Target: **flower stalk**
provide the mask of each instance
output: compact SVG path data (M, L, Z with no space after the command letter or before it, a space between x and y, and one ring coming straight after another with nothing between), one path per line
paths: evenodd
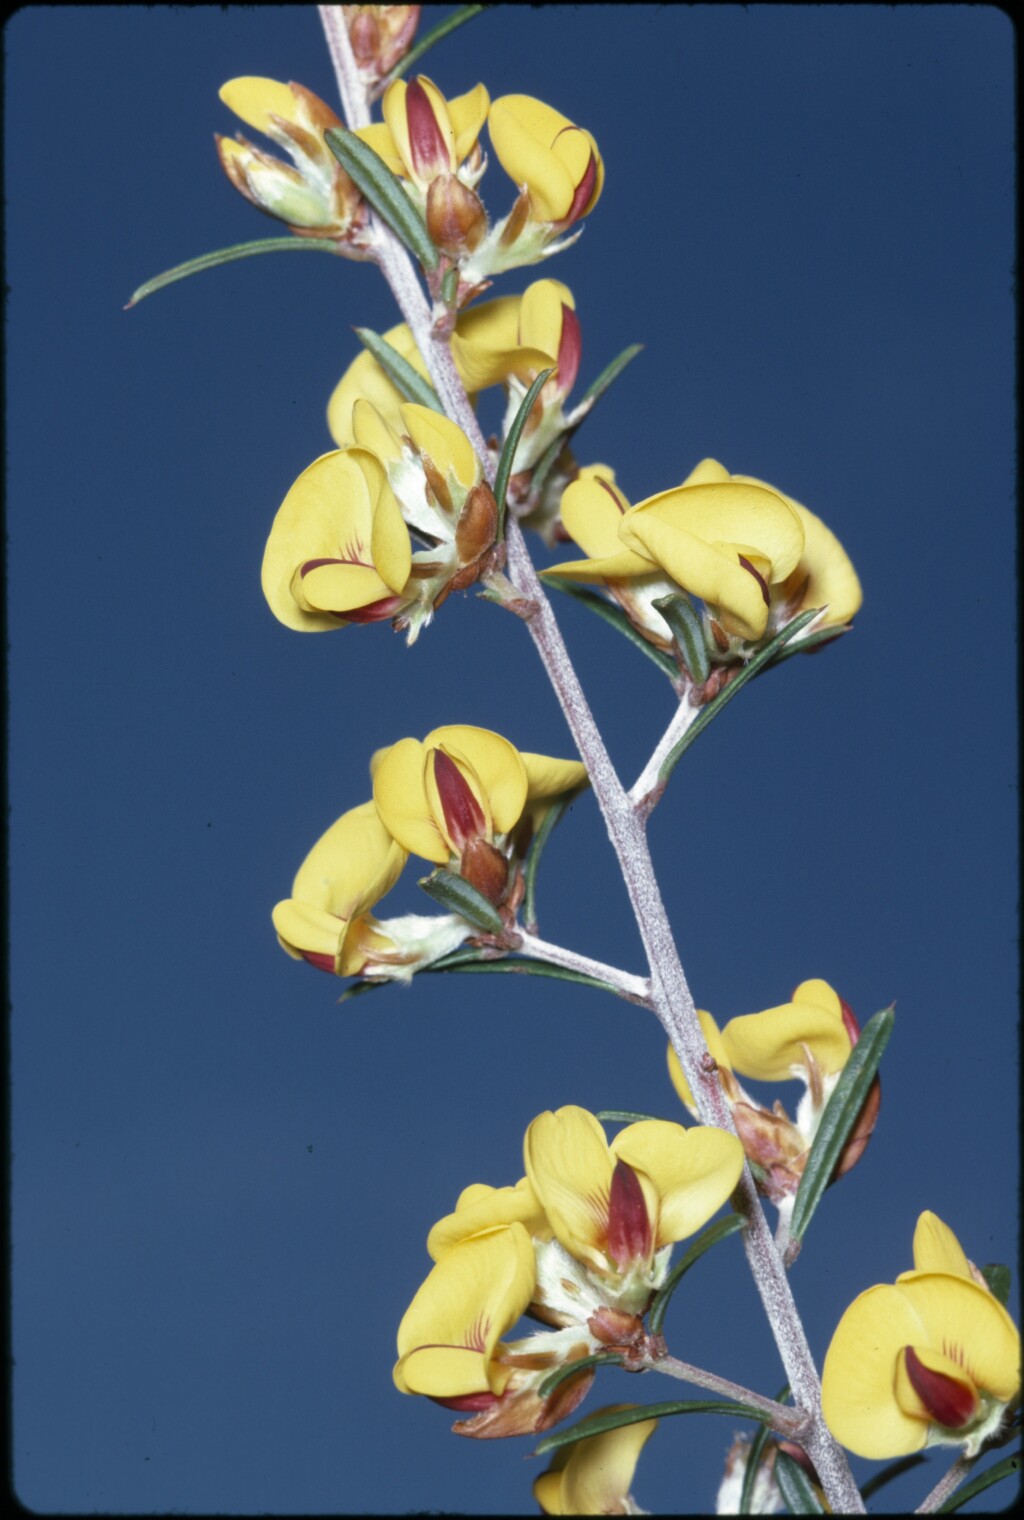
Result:
M508 573L521 596L535 605L525 620L585 764L622 872L650 967L650 1005L668 1034L690 1085L702 1122L737 1133L705 1044L653 868L645 832L646 816L622 785L603 742L517 523L509 516L506 527ZM834 1512L864 1513L864 1505L845 1456L822 1419L820 1381L779 1252L759 1201L749 1167L745 1165L732 1202L747 1222L743 1234L748 1260L798 1408L810 1418L802 1439ZM432 312L405 249L378 218L372 218L374 255L425 360L436 392L448 416L464 430L493 482L493 462L454 364L445 330L435 328ZM320 6L320 13L348 126L354 128L369 124L369 101L350 47L342 6Z

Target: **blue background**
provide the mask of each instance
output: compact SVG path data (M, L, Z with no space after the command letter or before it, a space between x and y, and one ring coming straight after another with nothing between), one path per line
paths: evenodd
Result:
M448 721L495 727L523 748L570 755L571 743L523 626L473 597L454 597L411 652L385 625L305 638L276 624L258 588L265 533L292 479L329 444L323 408L358 345L349 328L395 321L384 283L364 265L270 256L204 274L121 311L142 280L199 252L276 233L224 180L211 138L238 125L216 93L235 74L295 79L335 101L329 61L313 9L26 8L7 24L8 399L15 1485L37 1511L528 1510L531 1443L457 1440L445 1411L392 1389L395 1327L429 1266L423 1238L469 1181L515 1182L529 1119L565 1102L677 1115L656 1020L595 991L509 977L429 977L337 1007L340 985L281 954L268 917L309 846L338 814L366 798L373 748ZM792 1279L818 1357L854 1294L907 1268L918 1211L935 1209L978 1262L1015 1260L1017 1197L1012 34L1006 15L988 7L606 7L496 8L442 43L423 66L449 96L473 86L538 95L595 132L607 164L607 190L573 252L505 279L497 294L552 273L573 288L585 338L581 388L631 340L647 347L576 438L580 460L610 462L632 501L676 483L706 454L782 487L824 517L848 547L866 590L854 634L753 684L691 751L651 823L653 848L695 998L722 1020L784 1001L801 978L825 976L864 1018L897 1000L880 1124L865 1160L825 1201ZM541 877L541 933L640 973L640 945L592 797L561 824ZM784 1378L736 1241L690 1275L668 1318L670 1350L772 1394ZM631 782L671 714L672 693L655 669L583 609L562 604L563 628L618 767ZM703 1419L665 1423L645 1453L633 1490L650 1511L711 1508L732 1426ZM687 1396L680 1384L604 1374L588 1403ZM942 1453L878 1499L903 1509L946 1470ZM507 210L512 187L494 160L482 188L493 215ZM413 866L385 911L419 908Z

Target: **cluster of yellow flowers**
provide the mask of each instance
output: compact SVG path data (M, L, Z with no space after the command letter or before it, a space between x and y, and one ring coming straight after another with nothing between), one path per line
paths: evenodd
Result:
M547 811L588 784L585 767L579 762L520 752L510 742L488 730L461 724L433 729L422 741L409 737L376 752L370 762L374 798L344 813L315 844L296 874L291 896L273 908L273 923L285 951L336 975L407 979L463 942L474 930L460 915L406 915L382 923L369 912L394 887L410 853L446 868L470 884L511 923L523 895L522 860Z
M568 444L595 397L568 405L581 363L581 327L571 290L551 278L465 311L499 271L535 263L569 244L603 192L604 165L594 137L549 106L524 94L491 99L483 83L449 101L428 77L387 80L415 32L419 6L346 7L347 24L361 75L382 94L382 119L356 133L398 179L452 278L434 314L471 403L489 386L506 388L505 437L530 387L550 370L525 422L502 503L490 485L499 442L484 461L456 422L403 392L393 376L428 379L425 361L404 323L383 335L398 362L389 372L368 349L351 364L329 399L328 423L336 448L312 462L290 488L273 522L263 561L262 588L276 618L298 632L389 620L413 640L451 593L480 583L500 596L505 508L549 544L574 542L585 556L548 567L550 581L595 583L641 638L672 657L694 704L706 700L801 613L821 609L793 642L814 645L846 628L862 604L860 581L840 541L815 514L776 487L703 458L678 485L631 505L607 465L578 466ZM787 1003L719 1024L705 1011L698 1018L737 1132L652 1119L630 1123L609 1142L597 1117L577 1106L539 1115L525 1131L525 1176L513 1186L469 1185L426 1241L434 1264L399 1326L396 1386L459 1411L458 1433L485 1438L543 1431L568 1415L586 1395L601 1351L640 1371L665 1352L643 1320L667 1277L672 1246L700 1229L731 1196L746 1162L786 1226L827 1104L861 1034L852 1010L825 980L805 980ZM372 799L343 813L309 852L272 921L286 953L336 975L407 980L472 938L501 955L514 948L527 853L548 813L589 783L582 763L522 752L491 730L456 724L382 748L371 758ZM1020 1391L1020 1334L986 1279L935 1214L921 1214L914 1237L914 1270L861 1294L841 1318L823 1367L823 1415L839 1442L865 1457L902 1456L938 1442L975 1454L1002 1429ZM301 237L327 239L347 258L373 258L376 235L365 199L324 140L340 118L304 86L245 76L223 86L221 100L290 156L287 164L245 140L217 137L219 160L240 193ZM657 1422L639 1419L568 1447L533 1487L549 1514L635 1512L629 1490L638 1454ZM372 913L415 854L482 897L503 932L487 935L460 911L379 919ZM477 191L488 163L479 139L486 123L494 153L518 190L510 211L493 223ZM881 1090L876 1076L831 1175L835 1181L862 1157L878 1118ZM777 1099L769 1109L741 1087L740 1078L767 1083L797 1078L806 1089L792 1119ZM683 649L665 602L686 605L704 643L698 660ZM679 1097L696 1117L690 1086L671 1047L668 1068ZM519 1340L504 1340L525 1313L546 1327Z

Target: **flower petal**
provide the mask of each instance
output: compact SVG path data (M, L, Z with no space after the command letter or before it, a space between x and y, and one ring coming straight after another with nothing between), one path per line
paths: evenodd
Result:
M743 1147L737 1137L717 1128L699 1126L688 1129L669 1121L645 1120L625 1127L611 1143L611 1153L651 1179L659 1199L655 1249L688 1237L702 1227L729 1197L738 1182L744 1163Z
M590 1112L575 1106L566 1106L555 1112L547 1111L530 1122L524 1141L525 1166L533 1190L544 1209L556 1239L577 1259L601 1269L607 1266L604 1252L607 1230L609 1196L613 1163L603 1128Z
M458 1199L455 1211L437 1222L428 1234L427 1251L434 1260L438 1260L462 1240L517 1222L522 1223L532 1238L551 1236L544 1212L527 1178L523 1178L515 1187L494 1188L483 1184L474 1184L464 1190Z
M513 374L528 385L537 372L557 363L557 344L548 347L525 343L520 338L520 318L523 296L506 296L470 308L459 317L451 341L452 354L467 390L472 393L507 381Z
M763 486L784 498L798 516L804 533L804 544L799 563L791 575L791 583L783 590L799 597L793 616L806 608L828 606L828 613L819 626L837 625L849 622L862 605L863 595L858 576L840 541L822 520L794 499L752 476L733 475L732 480Z
M913 1271L899 1275L896 1286L911 1302L924 1330L921 1335L906 1344L923 1345L952 1357L968 1373L977 1388L1007 1403L1020 1389L1020 1334L1008 1312L986 1288L964 1278L943 1273Z
M455 139L456 163L461 164L477 141L488 114L490 103L489 94L484 84L480 83L471 90L448 101L447 108Z
M608 558L623 554L623 546L619 534L619 526L630 505L627 499L613 481L595 472L587 474L582 475L567 486L561 498L560 513L564 527L584 553L592 559Z
M843 1314L826 1355L822 1375L822 1409L827 1424L838 1442L860 1456L877 1459L906 1455L924 1448L928 1435L928 1422L906 1415L895 1399L895 1368L901 1348L925 1339L922 1323L911 1300L896 1285L878 1285L860 1294Z
M629 1494L642 1449L657 1427L656 1419L620 1426L572 1445L562 1476L561 1487L562 1514L576 1516L621 1514L627 1512L623 1503ZM638 1407L629 1404L609 1405L593 1412L598 1415Z
M445 416L426 407L413 403L401 405L401 414L405 429L417 450L431 459L444 477L451 470L466 489L470 489L482 476L482 469L470 441L460 427Z
M373 784L374 802L383 825L405 850L437 864L448 864L450 850L430 809L425 782L426 751L422 742L412 738L406 738L389 747L380 757L374 756Z
M697 1010L697 1014L709 1053L719 1066L731 1071L730 1056L716 1022L711 1014L703 1010ZM696 1107L690 1089L675 1051L669 1043L668 1050L668 1064L670 1078L677 1093L685 1105L691 1112L696 1113Z
M534 1285L535 1267L533 1247L523 1226L515 1222L506 1229L458 1243L432 1269L403 1318L398 1331L399 1361L395 1369L395 1380L404 1391L438 1397L456 1397L470 1393L493 1391L501 1370L491 1366L491 1358L502 1336L516 1323L530 1301Z
M504 833L511 829L521 816L526 800L528 786L526 768L519 753L510 742L492 731L467 725L449 725L432 730L423 741L425 748L442 747L455 760L464 759L479 778L492 818L495 832Z
M851 1043L842 1021L828 1010L802 1000L729 1020L721 1034L733 1069L743 1076L766 1081L802 1076L807 1069L807 1046L824 1073L831 1075L842 1069L850 1055Z
M930 1211L925 1211L919 1216L913 1239L914 1270L922 1272L936 1272L960 1276L974 1281L968 1260L952 1230Z
M220 99L245 123L276 139L281 135L275 131L271 116L275 115L289 122L296 120L298 113L296 98L288 85L269 78L254 76L243 76L227 81L219 92Z
M526 770L528 783L527 800L533 802L554 797L587 785L590 780L585 765L578 761L557 759L547 756L522 752L521 757Z
M356 401L362 399L372 404L388 424L400 434L402 430L400 408L404 398L369 351L364 348L351 363L329 399L327 410L327 421L332 438L339 447L346 448L357 441L353 428L353 408ZM383 334L383 339L425 379L429 378L425 364L406 324L399 324Z

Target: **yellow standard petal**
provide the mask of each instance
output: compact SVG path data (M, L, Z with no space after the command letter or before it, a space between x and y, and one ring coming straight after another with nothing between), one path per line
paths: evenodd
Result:
M461 1242L445 1254L425 1280L401 1322L398 1333L399 1360L393 1375L401 1391L445 1398L484 1392L500 1393L508 1373L491 1361L501 1337L515 1324L531 1300L535 1277L534 1251L529 1236L520 1222L505 1229Z
M383 825L408 852L438 864L447 864L452 852L440 830L429 805L424 777L425 753L421 741L406 737L374 757L373 778L374 801Z
M603 164L592 137L551 107L533 97L510 94L492 102L488 120L489 133L499 162L515 183L529 188L533 216L538 221L559 222L569 216L578 189L593 163L594 177L586 205L574 210L574 219L596 204L603 185Z
M828 612L821 622L820 627L848 623L860 608L863 596L858 576L841 542L822 520L796 500L753 476L738 474L731 479L762 486L785 498L799 518L804 532L804 545L799 562L782 588L783 598L795 601L793 616L806 608L828 606Z
M404 398L369 351L363 349L350 365L332 393L327 406L327 422L332 437L339 448L346 448L357 441L353 428L353 408L356 401L361 399L371 403L387 424L399 434L403 431L400 410ZM407 325L399 324L383 334L383 339L425 379L429 378L426 367Z
M628 1513L625 1502L630 1493L637 1465L643 1448L658 1425L654 1419L621 1426L581 1441L567 1448L568 1456L560 1476L559 1509L547 1512L570 1516L605 1515ZM631 1404L616 1404L594 1411L595 1416L619 1412L639 1407Z
M544 1209L556 1238L571 1255L602 1270L606 1268L605 1248L613 1161L602 1126L590 1112L575 1106L568 1106L539 1115L529 1126L524 1141L525 1168L534 1192Z
M802 1000L730 1020L723 1029L722 1036L732 1068L741 1075L767 1081L803 1076L808 1067L808 1050L826 1076L842 1070L850 1055L851 1043L839 1012Z
M539 370L550 367L557 362L558 342L540 344L521 335L521 314L524 296L506 296L470 308L459 317L451 341L452 354L467 390L472 393L507 381L513 375L528 385Z
M610 1144L613 1155L628 1163L637 1173L650 1179L658 1199L655 1249L684 1239L702 1227L731 1195L743 1170L744 1152L738 1137L716 1128L698 1125L689 1129L669 1121L646 1120L625 1127Z
M463 430L447 417L429 408L413 403L402 404L401 413L405 429L420 454L429 457L444 478L452 471L464 489L468 490L482 478L482 469L474 450Z
M952 1230L930 1211L924 1211L919 1217L913 1239L914 1270L922 1272L938 1272L960 1276L973 1281L974 1277L968 1259Z
M220 99L244 122L270 136L275 135L271 116L278 116L289 122L297 119L297 105L295 96L288 85L269 78L254 76L243 76L228 81L219 92Z

